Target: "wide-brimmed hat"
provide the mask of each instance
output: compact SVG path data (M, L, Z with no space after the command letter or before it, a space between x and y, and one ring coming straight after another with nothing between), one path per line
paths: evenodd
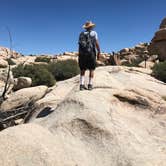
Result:
M91 28L89 27L94 27L95 25L95 24L91 22L93 21L87 21L83 26L84 29Z

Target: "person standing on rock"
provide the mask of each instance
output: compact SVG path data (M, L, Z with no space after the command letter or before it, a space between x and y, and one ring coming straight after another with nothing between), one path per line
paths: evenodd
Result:
M80 90L82 90L87 89L85 85L85 71L87 70L91 71L89 73L89 77L88 90L92 90L93 89L93 85L94 71L96 67L96 54L98 60L100 56L100 47L99 45L97 32L92 29L95 27L95 24L90 21L87 21L83 26L83 29L84 27L85 31L81 32L79 38L79 65L81 73L80 74Z

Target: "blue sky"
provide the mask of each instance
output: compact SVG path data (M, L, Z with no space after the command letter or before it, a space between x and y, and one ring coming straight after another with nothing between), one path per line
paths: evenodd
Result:
M166 0L80 0L8 0L0 0L0 17L1 15L0 24L0 45L3 46L9 47L9 39L8 34L5 28L7 26L9 27L12 34L13 42L13 49L24 54L55 54L62 53L65 51L77 51L78 44L77 43L79 34L82 30L82 25L88 20L92 20L96 25L96 30L98 33L100 43L102 51L107 52L116 51L122 48L131 47L140 42L149 42L158 28L161 21L166 15Z

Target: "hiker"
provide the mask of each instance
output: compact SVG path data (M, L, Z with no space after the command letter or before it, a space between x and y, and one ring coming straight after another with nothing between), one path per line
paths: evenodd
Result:
M96 54L99 61L100 53L100 47L99 45L97 32L92 29L95 27L95 24L90 21L87 21L83 26L83 27L85 30L83 33L82 31L79 37L79 65L81 73L80 74L80 90L84 90L87 89L85 85L85 72L88 68L89 72L89 77L88 90L92 90L93 88L93 83L94 71L96 67Z

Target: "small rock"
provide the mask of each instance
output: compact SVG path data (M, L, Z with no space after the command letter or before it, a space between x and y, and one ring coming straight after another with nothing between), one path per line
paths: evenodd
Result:
M39 100L40 99L46 94L48 87L46 86L38 86L36 87L26 88L19 90L15 92L8 96L10 97L2 103L0 109L3 111L9 111L19 107L25 104L30 100L33 99L35 101Z
M6 60L2 59L0 59L0 68L4 68L8 67L8 62Z
M146 61L146 68L151 69L155 64L155 63L150 61ZM137 66L145 68L145 61L142 62Z
M22 124L20 123L24 120L22 119L18 119L14 121L16 125Z
M21 89L30 87L32 84L32 79L28 77L20 77L16 79L15 80L15 84L13 88L13 90L16 90L14 91Z

